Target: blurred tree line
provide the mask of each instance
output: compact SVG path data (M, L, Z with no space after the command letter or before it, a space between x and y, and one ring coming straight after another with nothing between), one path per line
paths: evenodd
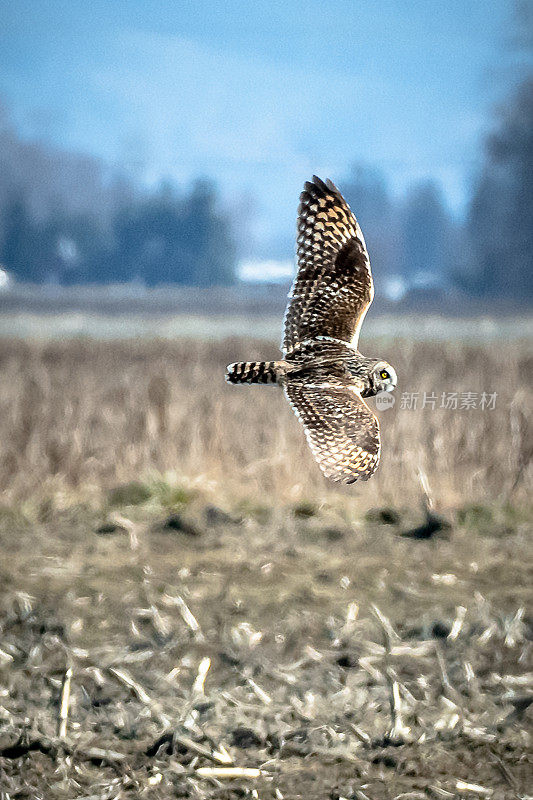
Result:
M456 274L456 279L466 289L476 294L524 298L533 298L533 78L528 78L516 91L510 103L501 109L498 127L487 141L485 166L471 202L467 224L468 241L473 249L466 269Z
M82 155L65 153L37 143L27 142L17 135L4 113L0 118L0 263L20 282L55 283L65 285L138 281L148 286L172 283L200 286L232 284L235 279L236 254L229 221L220 210L215 187L206 181L198 181L186 191L179 194L171 184L165 184L151 192L141 189L124 176L109 173L99 161Z
M139 281L149 286L172 283L201 286L232 284L236 279L236 251L229 219L220 211L216 191L210 183L201 180L180 194L168 183L151 192L142 190L126 177L110 173L95 159L64 153L20 138L5 116L0 116L0 262L21 282L76 284ZM406 287L432 290L453 287L481 297L533 299L533 77L526 77L501 109L491 136L487 138L483 168L474 188L465 221L460 224L450 216L437 183L430 181L418 183L400 200L392 200L383 177L376 169L358 167L341 187L361 222L377 276L393 276Z
M533 77L527 75L500 108L492 133L487 137L481 174L475 182L464 223L459 223L450 216L438 185L431 180L415 184L403 199L395 203L391 199L382 175L374 169L360 167L354 170L350 180L343 183L344 193L352 208L357 211L377 276L396 276L411 288L430 289L453 287L475 296L529 301L533 300Z
M478 297L516 300L531 302L533 297L533 5L530 0L514 0L506 42L511 59L509 66L514 88L501 104L485 142L482 168L474 182L464 221L459 223L450 216L438 185L433 181L424 181L413 186L403 199L393 203L382 176L376 170L357 168L343 188L348 201L359 217L375 269L376 278L394 275L409 288L453 288Z
M420 181L412 185L404 197L396 201L392 199L382 174L374 168L358 166L353 170L350 178L342 184L344 194L352 209L356 210L357 216L362 228L370 255L377 284L384 278L390 287L391 277L404 287L431 290L441 289L451 283L451 254L463 235L461 226L453 220L447 209L442 193L437 183L431 180Z

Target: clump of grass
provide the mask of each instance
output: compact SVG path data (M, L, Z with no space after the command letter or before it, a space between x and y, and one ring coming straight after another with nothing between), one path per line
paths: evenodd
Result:
M311 518L315 516L319 513L319 507L314 503L308 500L303 500L293 506L293 513L296 518L305 519Z
M458 523L467 527L471 527L478 528L492 523L494 518L493 510L489 506L478 504L468 504L458 509L457 516Z
M188 505L192 503L196 497L198 493L193 490L188 489L180 485L175 485L163 480L158 480L151 483L151 494L152 498L165 508L180 508Z
M115 487L108 492L108 503L111 507L130 506L142 505L150 499L151 495L150 489L143 483L136 481L129 482Z
M19 507L13 507L0 505L0 529L4 528L8 529L26 527L30 525L30 521Z
M268 523L272 515L272 508L265 504L257 503L247 499L244 499L236 504L236 512L244 519L252 519L262 524Z
M380 507L378 508L373 508L369 509L365 516L366 521L386 525L396 525L400 523L401 519L400 513L394 507Z

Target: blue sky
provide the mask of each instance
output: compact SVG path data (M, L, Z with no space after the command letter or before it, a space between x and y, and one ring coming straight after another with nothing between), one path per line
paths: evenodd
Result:
M493 104L501 97L505 82L505 32L511 20L510 0L291 0L226 0L222 2L165 0L0 0L0 93L18 126L26 133L68 148L96 154L111 164L124 165L152 184L169 177L183 184L198 176L211 176L219 183L225 201L241 215L247 209L249 230L258 252L266 253L274 238L292 235L297 198L302 182L315 172L341 184L355 162L381 168L394 192L399 193L416 180L431 177L441 182L450 207L460 213L479 159Z

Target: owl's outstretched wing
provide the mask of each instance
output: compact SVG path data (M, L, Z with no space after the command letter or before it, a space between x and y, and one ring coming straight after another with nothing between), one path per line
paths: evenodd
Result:
M324 475L331 480L349 484L359 479L366 480L372 475L378 466L380 454L380 442L379 425L377 419L358 393L348 385L343 385L337 381L331 382L320 380L313 382L313 376L309 375L306 380L288 378L284 384L284 391L297 417L303 425L308 443Z
M287 354L304 340L324 336L331 337L357 345L360 327L373 297L374 292L369 259L363 235L355 217L339 191L331 181L324 182L314 175L312 182L306 182L300 198L297 241L298 271L291 291L285 317L282 349Z

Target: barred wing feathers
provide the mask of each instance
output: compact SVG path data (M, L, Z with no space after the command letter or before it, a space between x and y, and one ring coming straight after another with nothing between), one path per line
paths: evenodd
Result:
M373 297L373 285L369 259L363 235L355 217L343 197L331 181L324 182L315 176L312 182L307 182L301 195L298 216L298 271L290 295L286 312L282 349L287 354L302 341L322 336L331 337L357 345L360 327Z
M311 376L307 381L287 379L284 385L285 394L304 429L308 443L319 466L326 477L338 482L352 483L359 479L366 480L374 473L379 463L380 450L379 422L359 394L350 385L320 380L314 383Z

